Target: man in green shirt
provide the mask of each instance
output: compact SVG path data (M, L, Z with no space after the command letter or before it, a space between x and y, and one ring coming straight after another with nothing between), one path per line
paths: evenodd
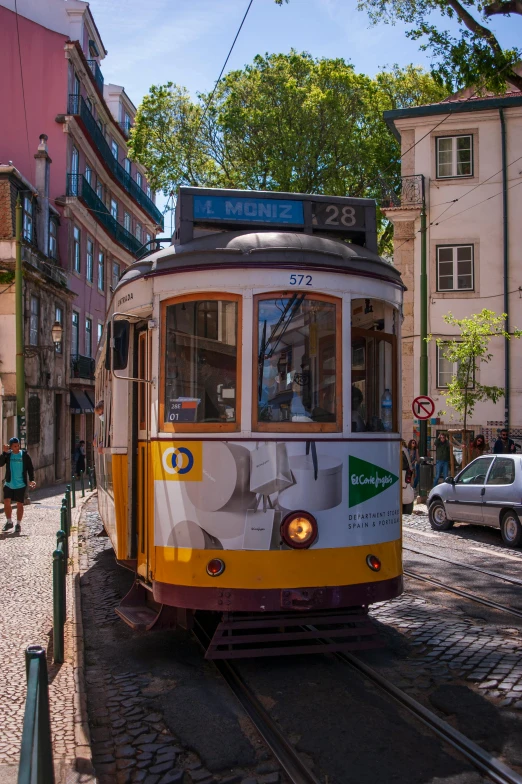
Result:
M6 469L4 489L4 508L6 516L6 522L2 530L7 533L13 526L12 517L12 503L15 502L17 507L17 522L13 533L21 533L21 523L23 516L26 487L34 488L36 484L34 480L34 469L31 459L25 450L21 449L19 438L14 437L9 440L9 445L4 445L3 452L0 456L0 467L5 465Z
M445 479L449 474L450 448L449 441L444 433L440 433L436 441L436 465L434 483L434 487L438 484L439 478Z

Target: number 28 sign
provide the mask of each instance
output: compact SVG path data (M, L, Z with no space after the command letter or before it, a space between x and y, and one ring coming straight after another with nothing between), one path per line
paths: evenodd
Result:
M313 202L313 225L328 228L359 229L363 229L365 225L365 208L361 205L347 205L323 202Z

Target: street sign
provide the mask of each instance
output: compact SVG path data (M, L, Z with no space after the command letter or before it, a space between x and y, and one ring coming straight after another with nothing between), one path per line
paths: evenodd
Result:
M425 394L417 397L413 400L412 407L413 415L420 420L426 420L431 418L435 410L435 404L433 400Z

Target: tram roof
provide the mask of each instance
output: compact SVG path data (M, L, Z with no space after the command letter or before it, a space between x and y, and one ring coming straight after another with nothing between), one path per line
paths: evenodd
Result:
M195 238L183 244L171 245L139 260L129 267L123 274L118 287L132 279L153 275L218 268L270 267L293 268L297 266L334 272L351 273L383 279L402 285L401 277L398 269L375 253L366 248L315 234L286 231L242 231L238 232L216 232Z

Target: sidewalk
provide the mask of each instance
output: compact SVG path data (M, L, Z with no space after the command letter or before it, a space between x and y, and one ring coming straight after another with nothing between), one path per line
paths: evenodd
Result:
M0 534L0 659L2 666L2 686L0 692L0 784L16 784L26 694L25 649L29 644L40 644L47 650L50 691L51 724L56 783L81 780L70 776L68 772L74 768L82 733L79 723L80 705L78 663L83 658L81 637L78 645L79 598L75 601L75 576L69 573L67 581L67 623L65 629L65 661L61 666L52 663L52 627L53 623L52 574L52 554L56 546L56 533L60 528L60 508L66 485L64 484L31 492L31 504L25 507L21 535ZM82 505L92 494L87 491L85 499L79 499L80 493L76 494L77 506L73 513L70 552L77 564L77 537L75 529L76 518ZM2 514L0 520L2 527L6 517Z

